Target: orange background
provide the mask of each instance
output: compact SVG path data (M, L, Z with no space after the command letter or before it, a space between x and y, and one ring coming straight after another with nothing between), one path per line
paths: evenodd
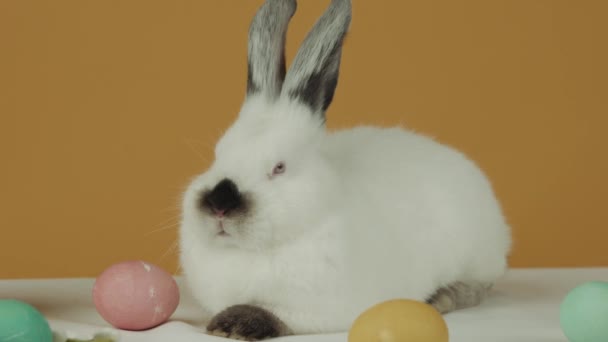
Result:
M0 245L0 278L95 276L111 263L136 258L158 263L172 272L178 271L174 244L180 194L189 179L209 166L213 142L236 116L244 94L246 73L246 32L260 1L137 0L138 1L0 1ZM449 1L355 0L352 28L344 50L341 78L328 118L330 129L360 124L392 125L402 123L465 151L481 165L491 178L514 230L515 247L511 265L518 267L608 265L607 155L608 139L607 1ZM288 59L292 58L300 41L329 1L302 0L289 32Z

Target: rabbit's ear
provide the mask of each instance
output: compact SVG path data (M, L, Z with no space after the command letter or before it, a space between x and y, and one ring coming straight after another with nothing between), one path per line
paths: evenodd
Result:
M349 28L351 19L351 0L332 0L330 5L308 34L298 52L287 74L282 91L282 95L298 100L309 106L316 113L322 115L324 120L325 112L332 100L337 85L343 40Z
M288 24L297 7L295 0L267 0L258 10L250 25L248 45L248 64L247 95L263 93L271 98L275 98L279 96L286 72L284 49Z

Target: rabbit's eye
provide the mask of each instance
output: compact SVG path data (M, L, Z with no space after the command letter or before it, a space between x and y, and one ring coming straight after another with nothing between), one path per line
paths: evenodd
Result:
M276 164L273 170L273 175L281 174L285 172L286 167L284 162L280 162Z

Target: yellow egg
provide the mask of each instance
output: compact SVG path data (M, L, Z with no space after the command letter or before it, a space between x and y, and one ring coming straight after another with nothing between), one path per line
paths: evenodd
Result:
M399 299L385 302L376 305L363 312L354 322L348 334L348 342L448 342L448 328L441 314L434 308L428 304L416 301Z

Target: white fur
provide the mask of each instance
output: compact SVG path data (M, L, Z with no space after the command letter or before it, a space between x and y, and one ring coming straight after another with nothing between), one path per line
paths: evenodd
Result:
M489 183L479 168L462 154L431 139L401 128L360 127L328 133L316 116L304 106L283 99L273 104L254 96L246 101L237 120L217 144L215 162L209 170L194 180L186 192L183 201L183 220L180 231L181 262L189 287L202 307L211 315L235 304L254 304L272 311L296 333L322 333L348 330L353 320L367 308L381 301L396 298L424 300L440 287L458 281L494 282L507 268L506 257L510 247L510 233ZM223 177L231 178L242 192L249 193L253 201L251 212L244 220L226 220L225 225L230 237L217 236L217 220L196 208L201 191L212 188ZM286 162L286 173L274 177L268 176L278 160Z

